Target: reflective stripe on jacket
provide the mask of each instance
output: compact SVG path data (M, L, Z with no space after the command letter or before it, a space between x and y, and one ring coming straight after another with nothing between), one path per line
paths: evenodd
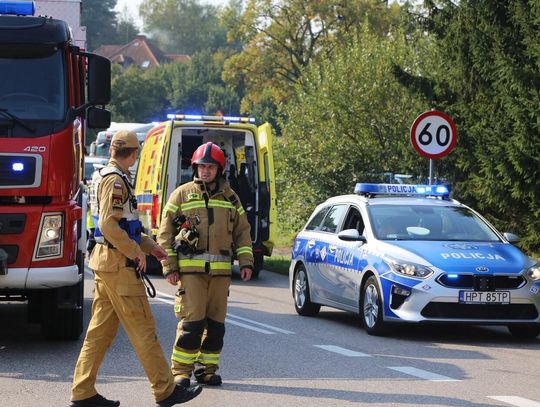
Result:
M166 249L168 256L168 264L163 264L164 275L177 270L181 272L205 272L215 275L231 275L231 261L234 246L241 267L253 267L253 255L251 242L250 227L247 217L238 197L222 179L216 192L209 196L202 182L196 179L177 188L171 195L163 211L157 241ZM177 255L172 248L172 241L178 232L174 223L175 218L182 215L186 216L195 226L199 233L199 238L196 253L192 255Z

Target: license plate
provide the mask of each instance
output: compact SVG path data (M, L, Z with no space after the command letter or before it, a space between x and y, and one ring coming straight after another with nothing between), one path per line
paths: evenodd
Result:
M459 291L459 302L466 304L510 304L510 292L508 291L484 292L482 291Z

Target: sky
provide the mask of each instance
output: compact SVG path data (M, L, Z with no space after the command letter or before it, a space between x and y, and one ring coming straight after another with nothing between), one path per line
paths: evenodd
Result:
M119 12L123 11L125 6L127 6L129 12L134 18L137 23L142 26L141 22L138 15L138 8L142 0L117 0L117 5L115 10ZM215 5L224 5L228 4L229 0L200 0L200 3L203 3Z

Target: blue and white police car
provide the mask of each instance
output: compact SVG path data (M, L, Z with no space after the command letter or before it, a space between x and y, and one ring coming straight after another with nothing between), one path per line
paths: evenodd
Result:
M315 316L323 305L360 314L366 332L373 335L385 334L392 323L406 322L410 323L437 322L484 325L506 325L513 336L524 338L535 338L540 334L540 264L513 245L519 238L511 233L501 234L482 216L470 208L450 198L448 188L440 185L372 184L356 184L355 194L332 197L318 206L294 241L289 276L296 311L303 316Z

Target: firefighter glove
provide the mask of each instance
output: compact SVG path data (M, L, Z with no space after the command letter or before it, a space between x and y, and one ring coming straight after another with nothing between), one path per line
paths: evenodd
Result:
M190 254L195 253L199 237L199 233L193 225L189 228L182 228L174 239L173 245L173 249L183 254Z

